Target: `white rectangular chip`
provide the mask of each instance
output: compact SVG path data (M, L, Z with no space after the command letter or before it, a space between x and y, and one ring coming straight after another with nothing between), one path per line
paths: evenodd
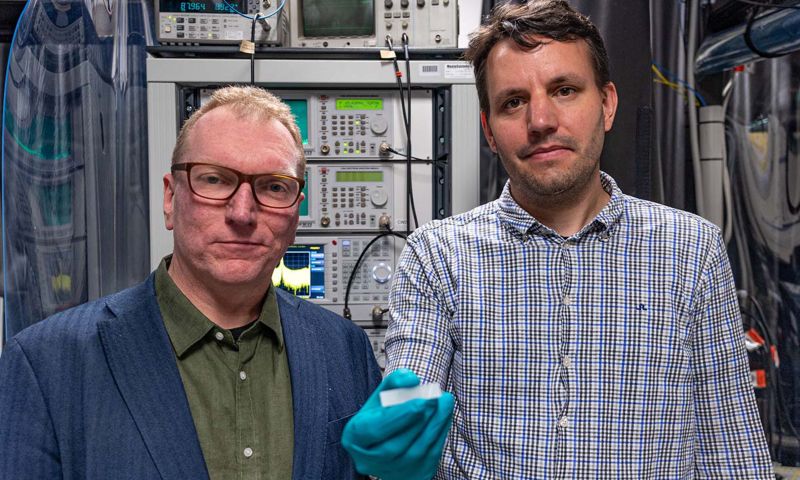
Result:
M382 391L379 395L382 407L387 407L403 403L413 399L433 399L438 398L442 395L442 391L438 383L427 383L409 388L401 388Z

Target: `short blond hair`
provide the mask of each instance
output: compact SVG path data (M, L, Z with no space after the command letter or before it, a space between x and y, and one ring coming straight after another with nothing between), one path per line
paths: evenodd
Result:
M302 178L305 171L305 157L301 135L294 116L289 107L276 96L262 88L250 86L228 86L216 90L208 101L201 106L184 124L178 136L172 156L172 164L180 163L187 148L188 137L195 125L205 114L219 107L228 107L242 119L254 119L265 122L272 120L277 120L289 131L297 147L298 161L297 175Z

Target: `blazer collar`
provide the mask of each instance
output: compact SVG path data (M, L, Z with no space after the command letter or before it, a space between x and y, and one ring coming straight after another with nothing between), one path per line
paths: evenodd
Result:
M293 406L294 438L293 459L293 480L321 478L325 456L328 408L328 396L327 373L325 361L317 340L317 333L308 324L311 313L307 312L303 315L305 304L295 297L277 288L276 292L291 378Z
M107 306L116 317L99 322L98 328L101 341L114 379L143 438L152 459L163 478L181 478L204 479L208 478L206 466L172 348L166 332L155 295L154 278L152 274L145 282L108 298Z

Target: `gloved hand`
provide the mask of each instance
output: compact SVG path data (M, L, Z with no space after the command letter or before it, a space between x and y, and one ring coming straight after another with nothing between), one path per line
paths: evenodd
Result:
M376 476L383 480L430 480L437 470L446 437L452 422L454 397L446 391L437 399L415 399L393 406L381 407L379 393L384 390L413 387L420 383L417 375L407 369L399 369L387 376L369 398L363 407L346 425L342 437L342 445L353 459L357 470L363 474Z

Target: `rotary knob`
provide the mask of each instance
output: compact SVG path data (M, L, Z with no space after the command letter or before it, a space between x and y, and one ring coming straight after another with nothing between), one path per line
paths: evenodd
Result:
M389 198L385 190L379 189L374 189L370 194L370 200L375 206L380 207L385 206Z
M383 117L379 117L371 120L370 127L371 131L377 135L381 135L385 133L388 129L388 123Z
M392 274L392 269L389 265L384 262L380 262L373 267L372 272L372 276L375 281L380 284L384 284L388 282L391 278Z

